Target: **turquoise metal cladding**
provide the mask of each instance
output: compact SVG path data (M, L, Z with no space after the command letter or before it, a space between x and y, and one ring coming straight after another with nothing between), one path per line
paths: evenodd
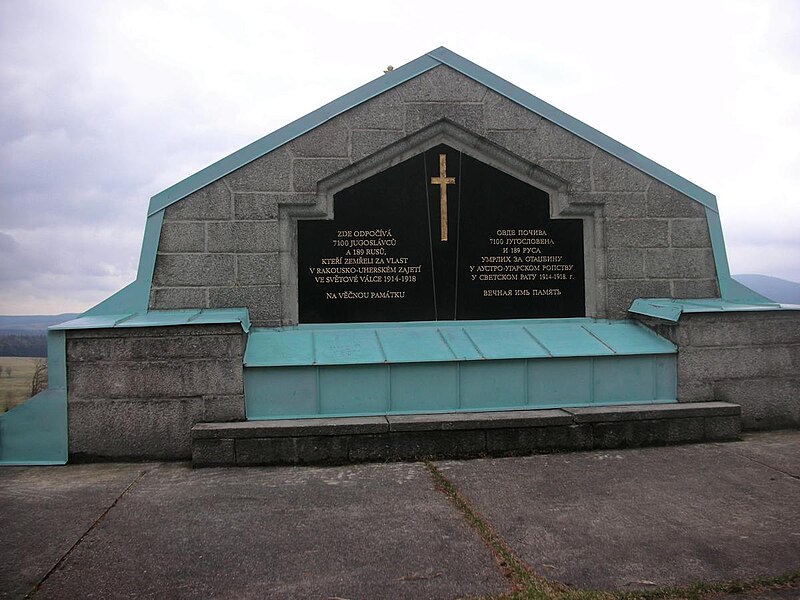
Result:
M244 378L246 411L249 420L291 418L502 410L579 406L676 402L676 346L636 322L575 319L308 325L277 329L253 329L246 349Z
M48 331L48 388L42 392L0 415L0 465L57 465L66 463L68 455L67 404L65 346L65 335L63 331Z
M625 404L666 403L676 401L676 363L675 354L586 357L358 365L275 367L246 367L244 375L246 412L248 420L342 416L507 410Z

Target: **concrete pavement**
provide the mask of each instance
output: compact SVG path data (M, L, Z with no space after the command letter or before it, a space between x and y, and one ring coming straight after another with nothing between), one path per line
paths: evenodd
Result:
M770 582L770 587L732 595L716 582L778 577L800 570L800 430L749 435L741 442L480 460L379 464L323 468L296 467L193 470L185 463L75 465L0 469L0 598L357 598L445 598L504 595L516 590L524 597L554 597L583 588L643 593L662 587L709 583L698 597L783 599L800 597L800 575ZM685 587L666 597L689 597L692 588ZM515 576L514 568L525 569L530 578ZM496 534L496 542L486 543L487 531Z

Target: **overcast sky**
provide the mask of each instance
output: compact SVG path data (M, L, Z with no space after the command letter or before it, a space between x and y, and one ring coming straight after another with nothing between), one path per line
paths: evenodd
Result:
M442 44L716 194L718 199L732 273L762 273L800 282L800 1L682 1L423 1L366 2L240 1L71 1L0 0L0 314L34 314L85 310L134 279L149 197L261 136L379 76L388 64L397 67Z

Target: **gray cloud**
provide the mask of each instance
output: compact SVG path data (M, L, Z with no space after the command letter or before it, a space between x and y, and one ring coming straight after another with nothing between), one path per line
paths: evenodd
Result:
M800 241L795 223L800 222L800 153L796 141L800 132L800 8L790 0L767 2L744 0L707 4L678 0L659 10L632 0L614 4L568 1L546 7L512 4L518 16L510 22L502 5L490 15L466 3L445 2L451 25L447 32L417 17L430 9L429 1L409 0L401 7L370 5L368 11L327 2L242 0L228 5L200 0L187 4L143 0L139 2L0 0L0 253L0 313L85 310L134 278L149 197L235 150L378 75L386 64L399 65L438 45L446 45L591 124L717 194L733 272L750 271L800 280ZM530 23L550 23L531 37ZM387 28L405 35L387 38ZM567 36L559 23L570 23Z

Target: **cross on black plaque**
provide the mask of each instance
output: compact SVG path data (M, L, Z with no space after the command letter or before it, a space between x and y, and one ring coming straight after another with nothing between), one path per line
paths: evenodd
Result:
M467 319L490 319L585 316L582 222L578 219L550 219L549 194L446 145L439 145L348 188L334 195L334 220L298 221L298 289L300 322L369 322Z

